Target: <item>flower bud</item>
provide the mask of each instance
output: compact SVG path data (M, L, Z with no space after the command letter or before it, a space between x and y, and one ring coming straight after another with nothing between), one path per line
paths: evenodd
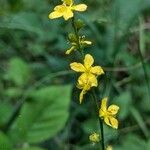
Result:
M75 34L73 33L69 33L68 38L71 43L75 43L74 42L76 43L77 39Z
M77 19L75 22L75 23L77 30L79 30L85 26L84 22L80 19Z

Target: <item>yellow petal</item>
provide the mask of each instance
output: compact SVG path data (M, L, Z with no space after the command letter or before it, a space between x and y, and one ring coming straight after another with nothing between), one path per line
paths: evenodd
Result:
M49 18L52 19L58 18L63 16L63 14L58 12L59 11L55 11L49 14Z
M76 86L80 89L83 89L88 83L87 76L83 73L80 77L79 75L78 81L78 85Z
M90 83L93 88L93 86L96 87L98 86L97 78L92 74L88 74L89 83Z
M110 122L110 118L106 116L104 117L104 121L107 125L111 126Z
M85 91L86 91L90 90L91 86L88 82L88 79L86 75L85 77L83 73L78 79L78 81L77 88L82 89Z
M92 87L94 86L97 87L98 84L97 79L93 74L90 74L84 73L79 77L78 82L78 83L84 87L86 86L84 85L89 85L85 87L89 87L87 88ZM87 90L87 89L86 88L86 90Z
M105 117L104 120L106 124L116 129L118 128L118 120L111 116L107 116L109 117Z
M108 145L106 149L107 150L113 150L113 147L110 145Z
M96 67L92 67L90 71L92 73L96 75L100 75L105 73L104 72L103 69L99 66L94 66Z
M82 90L79 97L80 105L82 103L84 94L86 94L86 91Z
M62 13L66 10L66 6L62 5L58 5L53 9L56 11L60 11L58 12Z
M64 3L69 6L73 4L73 0L63 0Z
M52 19L59 18L57 17L62 17L64 12L65 12L66 8L64 5L59 5L55 7L53 12L49 14L49 18Z
M100 109L105 112L107 111L107 104L108 98L106 97L101 100L101 105Z
M67 54L67 55L71 53L71 52L75 50L75 46L72 46L71 48L67 50L65 54Z
M77 72L84 72L85 71L85 67L80 63L77 63L75 62L70 64L71 69Z
M91 45L93 43L90 41L83 41L84 44Z
M88 69L93 65L94 61L93 57L89 54L86 54L85 57L84 62L84 66Z
M110 122L112 127L116 129L118 129L118 120L113 117L110 117Z
M94 133L89 136L89 140L94 143L96 143L100 141L100 135L96 133Z
M83 84L87 84L88 82L87 74L85 73L83 73L78 79L78 81L80 85Z
M70 7L67 7L64 13L63 14L64 19L67 20L68 20L68 19L73 17L73 13Z
M108 108L108 112L112 115L116 115L119 109L120 108L116 105L110 105Z
M71 8L73 8L73 10L78 11L85 11L87 9L87 5L83 4L77 4L79 5L75 5Z
M106 112L105 112L101 109L99 109L99 117L104 117L106 114Z
M78 89L83 89L83 88L82 84L78 82L76 86Z

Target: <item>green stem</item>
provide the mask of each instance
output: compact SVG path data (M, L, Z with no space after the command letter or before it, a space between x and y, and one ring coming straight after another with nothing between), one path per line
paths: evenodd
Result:
M138 49L139 53L143 68L145 79L146 82L149 95L149 99L150 97L150 85L147 72L146 67L143 56L142 51L144 54L145 50L145 44L144 35L143 24L143 20L142 16L140 17L139 18L139 26L140 30L139 35L139 48Z
M99 118L99 122L101 135L101 146L102 150L105 150L105 144L104 139L104 135L103 122L101 118L99 116L99 105L97 99L97 97L94 90L93 89L92 94L93 98L96 106L98 118Z
M79 47L79 51L81 54L82 58L84 58L83 50L81 48L80 44L80 40L77 28L75 24L75 18L73 16L72 21L72 26L74 30L75 36L76 34L78 49Z
M102 146L102 150L105 150L104 137L104 131L103 126L103 122L99 116L100 127L101 131Z

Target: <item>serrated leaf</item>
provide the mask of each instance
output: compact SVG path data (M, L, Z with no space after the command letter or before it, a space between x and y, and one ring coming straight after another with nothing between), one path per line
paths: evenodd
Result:
M67 120L69 114L68 110L71 91L71 87L69 86L50 86L52 87L47 87L34 91L31 92L30 99L32 99L32 101L28 102L26 102L21 110L20 115L17 121L13 130L12 131L18 134L18 137L23 140L21 141L32 143L36 143L41 142L56 135L64 126Z

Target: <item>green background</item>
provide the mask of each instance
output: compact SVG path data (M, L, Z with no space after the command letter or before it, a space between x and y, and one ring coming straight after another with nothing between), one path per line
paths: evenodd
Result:
M79 61L79 57L76 52L68 56L64 53L71 46L68 42L67 34L73 31L70 19L66 22L62 18L54 20L49 20L48 15L56 5L60 4L60 0L1 0L0 3L0 150L100 150L100 143L92 145L88 138L91 133L95 132L99 132L99 129L95 112L95 106L93 102L90 98L90 92L86 94L85 98L81 106L78 99L80 91L76 87L76 80L78 76L70 70L69 66L70 62ZM105 71L105 75L99 78L100 84L96 91L99 100L105 96L109 96L109 102L117 105L121 108L118 115L119 125L119 129L115 130L107 126L104 126L105 138L106 145L112 145L114 150L150 150L150 134L149 136L150 120L149 116L150 108L150 25L150 0L82 0L82 2L88 5L87 11L83 13L75 13L75 17L84 21L85 26L80 32L81 35L85 35L87 39L91 40L93 44L84 50L84 53L88 53L92 54L95 60L95 64L103 67ZM76 0L76 3L81 2Z

